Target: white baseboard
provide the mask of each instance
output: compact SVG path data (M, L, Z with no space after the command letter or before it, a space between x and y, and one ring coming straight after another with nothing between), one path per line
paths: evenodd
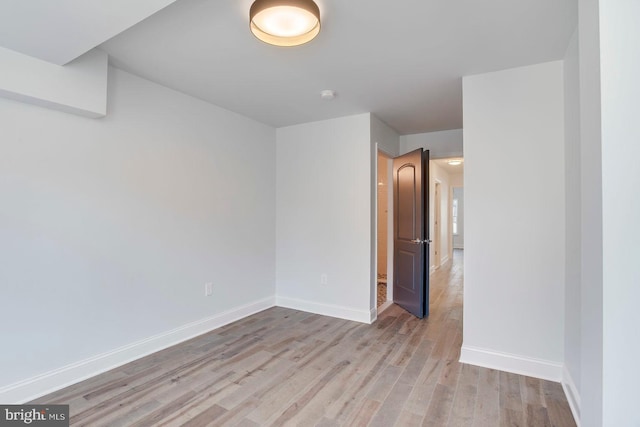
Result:
M370 310L370 313L369 322L366 323L372 324L376 321L378 316L378 312L377 308L374 308Z
M387 300L377 308L377 314L381 314L382 312L388 308L393 305L393 301Z
M360 310L348 307L317 303L312 301L277 296L276 299L276 305L280 307L288 308L323 315L370 324L375 318L376 309L368 310Z
M506 353L499 352L475 347L462 345L461 351L460 362L473 365L514 373L557 382L561 382L562 378L562 364L556 362L532 358Z
M230 323L274 306L276 298L268 297L227 311L159 334L113 350L7 386L0 388L0 401L4 404L22 404L115 368L140 358L180 343L213 330Z
M445 257L441 259L441 262L439 267L441 267L448 262L450 258L449 256L445 256Z
M580 422L581 400L580 394L570 373L565 365L563 369L563 374L562 385L575 421L578 427L580 427Z

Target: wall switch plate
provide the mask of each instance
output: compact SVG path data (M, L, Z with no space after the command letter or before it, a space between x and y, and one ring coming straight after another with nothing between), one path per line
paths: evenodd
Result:
M327 274L321 274L320 279L320 284L323 285L327 285L328 283L328 278Z
M206 283L205 286L205 296L211 296L213 293L213 283Z

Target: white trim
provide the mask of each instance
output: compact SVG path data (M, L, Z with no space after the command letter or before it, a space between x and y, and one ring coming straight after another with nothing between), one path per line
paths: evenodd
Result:
M446 256L445 257L441 259L441 263L439 267L440 267L447 263L450 259L450 258L448 255Z
M370 315L369 322L367 323L371 324L374 323L377 319L378 313L377 308L372 308L370 311Z
M376 310L375 308L371 310L361 310L353 308L319 303L311 301L277 296L276 299L276 306L287 308L339 318L370 324L372 321L372 311Z
M387 284L393 284L394 276L394 212L393 208L394 204L393 181L393 155L387 161L387 184L388 189L387 196L387 271ZM392 302L393 296L393 286L387 286L387 300Z
M0 388L0 402L8 404L22 404L63 388L74 384L148 355L188 340L238 320L269 308L275 306L275 297L269 297L179 327L124 346L16 383Z
M561 382L562 378L562 364L557 362L533 358L469 346L463 345L461 349L460 362L483 367L514 373L557 382Z
M578 390L569 371L565 365L563 369L563 374L562 385L575 421L578 427L580 427L581 398Z
M392 305L393 305L393 301L387 300L379 307L377 309L377 313L380 314Z

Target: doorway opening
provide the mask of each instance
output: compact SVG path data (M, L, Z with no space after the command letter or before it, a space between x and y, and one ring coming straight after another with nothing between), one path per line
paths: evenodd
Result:
M424 196L424 231L419 232L406 222L419 216L400 210L393 212L400 206L404 206L400 200L407 202L415 192L402 192L395 179L406 184L413 181L406 176L412 168L404 170L405 166L417 165L415 158L411 161L405 159L412 153L406 153L395 158L380 150L376 147L375 193L376 197L374 204L376 244L375 264L371 277L373 307L376 307L379 314L394 303L406 309L403 295L397 287L394 297L394 287L398 286L404 289L416 289L415 285L409 286L408 275L401 272L417 271L415 265L409 262L411 249L424 244L424 281L426 285L425 298L429 295L428 277L453 260L453 249L462 247L457 240L462 241L464 232L463 201L459 192L463 186L463 169L464 161L461 157L428 159L429 151L423 152L422 169L422 177ZM402 223L404 232L394 236L394 228ZM403 221L396 223L395 214ZM398 193L398 200L394 201L396 189ZM394 260L397 264L395 272L393 265ZM454 209L454 198L458 209ZM426 300L423 305L428 308ZM428 310L423 314L428 315ZM406 242L408 246L402 246Z
M442 229L441 230L442 202L441 198L442 186L442 182L439 180L435 180L434 195L434 203L433 222L434 232L433 236L434 264L438 269L442 263L441 249L442 247L441 239Z
M452 215L453 247L454 250L464 250L464 188L460 186L461 187L453 187Z
M463 156L451 158L442 158L432 159L431 178L432 198L431 227L433 243L431 248L432 262L430 268L432 274L442 266L453 259L453 249L462 249L464 238L464 210L463 191L464 161Z
M393 274L393 189L392 181L393 165L392 157L378 149L377 168L377 270L376 295L376 305L378 314L391 305L393 300L392 292Z

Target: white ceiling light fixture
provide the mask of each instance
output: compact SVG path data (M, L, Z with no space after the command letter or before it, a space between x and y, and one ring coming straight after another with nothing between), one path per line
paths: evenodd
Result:
M462 160L460 159L451 159L453 160L449 160L447 163L452 166L456 166L462 164Z
M250 28L253 34L260 40L271 45L282 46L296 46L309 42L319 34L321 25L319 8L313 0L255 0L250 9Z

